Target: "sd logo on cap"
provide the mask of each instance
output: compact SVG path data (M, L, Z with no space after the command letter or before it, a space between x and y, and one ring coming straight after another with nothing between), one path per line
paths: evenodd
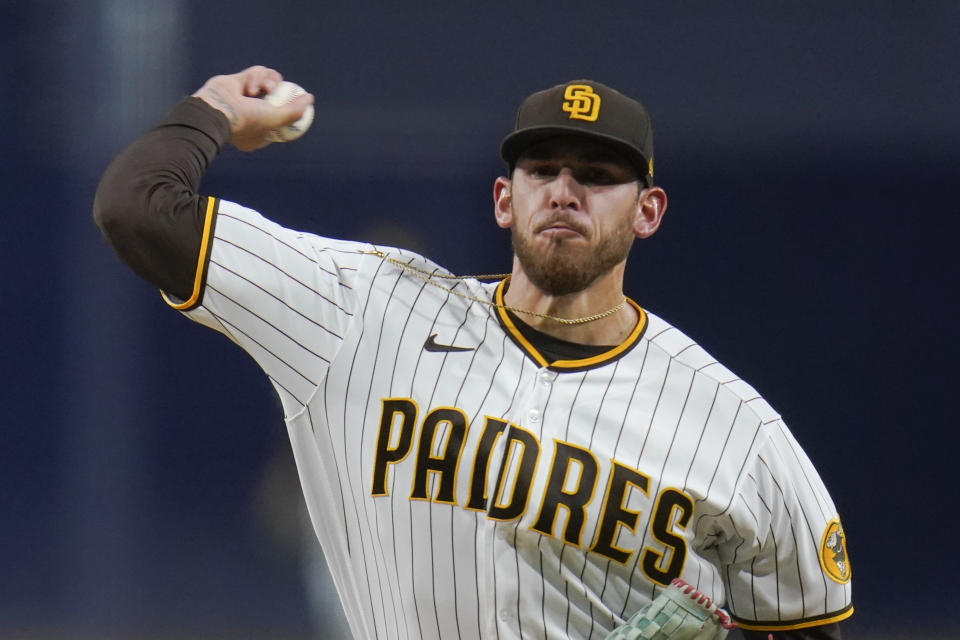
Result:
M612 147L621 154L632 164L647 187L653 186L653 140L651 119L643 104L601 83L590 80L576 80L529 95L518 108L514 130L501 143L501 156L512 171L519 156L531 145L547 138L563 135L577 135L587 137Z

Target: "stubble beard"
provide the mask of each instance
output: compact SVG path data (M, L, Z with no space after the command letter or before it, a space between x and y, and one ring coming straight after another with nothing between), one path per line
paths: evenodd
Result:
M513 229L512 234L512 242L514 251L524 272L532 283L543 291L556 296L567 295L583 291L601 276L626 259L634 240L632 229L621 230L602 239L592 252L584 250L577 252L564 247L565 239L552 240L549 251L539 251L534 245L532 239Z

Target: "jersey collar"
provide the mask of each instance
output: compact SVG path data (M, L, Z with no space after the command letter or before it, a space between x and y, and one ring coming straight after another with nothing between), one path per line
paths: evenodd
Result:
M504 296L507 280L505 279L498 284L494 293L494 298L497 305L496 309L498 320L503 328L513 341L526 355L540 366L559 371L580 371L605 365L618 359L630 351L644 334L648 324L647 314L640 306L628 297L627 302L637 311L639 320L636 325L624 341L602 353L588 358L579 359L550 361L542 354L524 337L506 311L504 307Z

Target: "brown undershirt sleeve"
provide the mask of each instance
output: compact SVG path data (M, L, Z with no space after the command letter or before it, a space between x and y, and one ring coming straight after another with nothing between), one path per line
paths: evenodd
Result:
M122 261L157 288L185 300L191 295L198 265L207 199L197 193L202 176L230 136L230 127L225 115L198 98L188 97L175 106L156 126L136 139L111 162L100 180L93 205L93 218L103 235Z

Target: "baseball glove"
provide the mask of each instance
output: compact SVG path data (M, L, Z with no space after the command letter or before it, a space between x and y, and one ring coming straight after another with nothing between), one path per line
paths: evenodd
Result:
M707 597L682 580L677 578L654 600L609 634L605 640L722 640L735 625L729 615L722 609L718 607Z

